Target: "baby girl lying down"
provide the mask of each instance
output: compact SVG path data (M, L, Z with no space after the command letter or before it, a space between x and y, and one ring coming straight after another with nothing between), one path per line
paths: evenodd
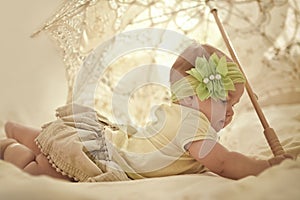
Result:
M244 91L245 78L236 65L223 53L214 47L207 45L193 44L186 49L177 59L171 68L170 77L172 100L171 104L163 104L153 108L154 120L150 122L142 129L136 129L130 126L121 128L118 124L113 124L92 108L76 104L69 104L57 109L57 119L42 126L41 130L10 122L6 123L5 128L7 139L0 140L0 158L13 164L32 175L48 175L52 177L73 181L115 181L186 174L197 174L210 171L227 178L238 179L251 175L257 175L266 169L283 161L291 156L287 154L266 160L257 160L238 153L229 151L218 142L217 132L227 126L231 121L234 114L233 108L239 101Z

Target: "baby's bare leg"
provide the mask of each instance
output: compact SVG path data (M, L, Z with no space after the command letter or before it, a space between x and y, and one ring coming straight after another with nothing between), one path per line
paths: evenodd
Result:
M58 172L52 167L48 161L48 160L44 155L40 153L40 154L36 156L29 148L13 139L3 139L1 140L0 141L0 158L4 160L13 164L19 168L24 170L26 172L33 175L47 175L52 177L66 180L71 181L70 177L64 176Z
M33 175L46 175L50 176L54 178L64 179L65 180L72 181L72 179L67 176L65 176L60 173L56 171L56 169L51 166L48 160L43 154L39 154L38 156L37 154L35 161L33 161L27 165L23 170Z
M16 140L20 143L23 144L32 150L36 155L40 154L40 150L39 149L35 143L35 138L39 135L40 131L41 130L25 126L17 123L11 122L7 122L5 125L5 129L6 135L8 138L12 138Z

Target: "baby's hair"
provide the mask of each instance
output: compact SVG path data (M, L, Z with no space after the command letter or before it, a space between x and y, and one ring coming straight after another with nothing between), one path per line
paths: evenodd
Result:
M203 44L193 43L193 44L186 48L178 57L172 66L170 73L170 81L171 85L182 78L189 75L185 72L187 71L194 67L196 58L205 56L206 59L210 59L208 58L214 53L216 53L218 57L220 57L225 56L228 63L229 62L233 62L226 54L216 48L212 46L207 44Z

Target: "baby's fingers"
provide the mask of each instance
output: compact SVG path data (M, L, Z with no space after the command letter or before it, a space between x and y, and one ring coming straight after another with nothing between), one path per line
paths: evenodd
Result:
M283 156L287 159L293 159L294 160L295 159L293 155L289 154L283 154Z
M270 166L272 166L280 164L283 160L288 159L293 159L293 156L289 154L282 154L284 155L277 156L268 160Z

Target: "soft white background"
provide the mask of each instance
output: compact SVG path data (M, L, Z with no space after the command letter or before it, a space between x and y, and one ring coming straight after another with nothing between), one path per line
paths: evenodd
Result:
M55 108L65 103L67 91L63 65L59 50L49 38L43 33L35 38L30 38L30 35L41 26L44 21L50 16L60 3L60 0L29 0L25 1L2 1L0 8L0 22L1 26L0 49L1 60L0 73L0 92L1 96L0 103L0 123L4 123L7 119L38 127L48 121L53 120Z

